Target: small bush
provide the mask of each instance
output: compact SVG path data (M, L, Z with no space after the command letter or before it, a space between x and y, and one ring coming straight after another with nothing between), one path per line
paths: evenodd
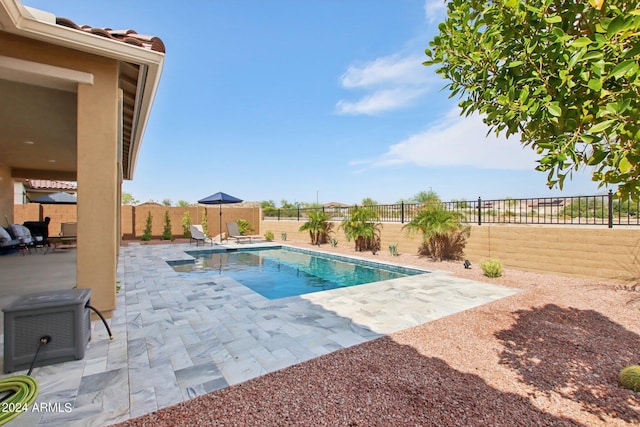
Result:
M169 213L169 211L165 211L165 220L163 232L162 237L163 240L167 240L174 241L174 238L172 234L172 230L171 221Z
M148 214L146 220L145 226L142 237L141 238L142 241L149 241L151 240L152 232L152 217L151 212L148 212Z
M398 243L394 243L389 245L389 251L391 256L398 256Z
M441 261L444 260L460 260L464 258L464 249L466 245L466 240L470 233L470 229L468 227L448 233L437 238L426 239L418 249L418 255L427 256L435 260Z
M335 238L331 238L329 241L331 247L336 247L338 243L338 240Z
M494 278L502 276L503 268L502 264L499 260L495 259L487 259L480 262L480 266L485 276L492 278Z
M242 219L238 219L236 222L238 226L238 229L241 235L247 235L251 234L254 230L254 229L252 225L249 221Z
M282 241L286 241L287 239L287 234L288 233L285 232L281 233L281 239Z
M640 365L632 365L624 368L620 371L619 376L619 381L622 386L626 388L635 392L640 392Z
M271 231L266 231L264 235L264 238L268 241L273 241L274 239L274 233Z
M185 211L183 215L182 221L183 233L184 237L191 237L190 231L190 227L192 224L189 211Z

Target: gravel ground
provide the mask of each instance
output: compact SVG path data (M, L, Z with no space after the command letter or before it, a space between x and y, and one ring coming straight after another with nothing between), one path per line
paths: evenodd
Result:
M123 426L289 426L395 426L418 425L456 426L627 426L640 424L640 394L624 389L617 384L618 371L624 366L640 363L640 285L597 281L507 270L501 278L485 278L477 264L467 271L460 262L435 262L408 253L393 258L387 253L356 253L351 246L331 248L324 244L322 250L432 269L445 270L456 276L506 285L523 290L519 294L303 363L122 423ZM307 242L287 242L301 247L312 248Z

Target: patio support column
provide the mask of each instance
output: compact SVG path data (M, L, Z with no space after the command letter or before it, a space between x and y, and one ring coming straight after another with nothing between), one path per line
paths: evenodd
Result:
M14 190L11 169L0 162L0 219L2 222L3 226L6 226L5 219L5 214L10 223L14 223Z
M119 176L117 171L118 161L118 67L116 61L104 60L94 70L95 79L93 85L80 84L78 88L77 151L78 211L77 282L78 288L92 288L92 305L107 315L116 307L115 289L116 285L118 226L118 208Z

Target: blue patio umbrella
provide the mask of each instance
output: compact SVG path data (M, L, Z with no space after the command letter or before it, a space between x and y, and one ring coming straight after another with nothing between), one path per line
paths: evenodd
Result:
M205 204L216 204L220 205L220 220L219 218L220 241L221 243L222 227L222 204L228 204L239 203L243 201L243 200L232 196L222 192L218 192L214 194L202 199L198 200L198 203Z

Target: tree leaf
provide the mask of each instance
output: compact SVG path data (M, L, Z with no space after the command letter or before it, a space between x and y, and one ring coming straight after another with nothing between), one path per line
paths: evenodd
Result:
M619 32L624 31L629 28L631 23L629 19L623 15L618 15L610 22L607 28L607 36L610 37Z
M589 132L594 133L598 133L603 131L609 128L616 121L614 120L605 120L589 128Z
M635 68L637 71L638 65L635 60L626 60L617 65L611 72L610 74L612 77L617 79L623 76Z
M562 115L562 110L558 102L556 101L550 103L547 107L547 109L552 116L559 117Z
M626 158L628 157L623 157L620 161L618 167L618 168L622 174L626 174L630 171L632 166L630 161Z
M562 17L558 15L551 15L549 16L545 16L544 19L545 22L551 24L557 23L561 23L562 21Z
M581 37L569 43L571 44L569 45L573 47L580 48L586 46L592 43L592 40L587 37Z
M596 91L600 91L602 88L602 81L598 79L590 79L588 83L588 87L592 90Z

